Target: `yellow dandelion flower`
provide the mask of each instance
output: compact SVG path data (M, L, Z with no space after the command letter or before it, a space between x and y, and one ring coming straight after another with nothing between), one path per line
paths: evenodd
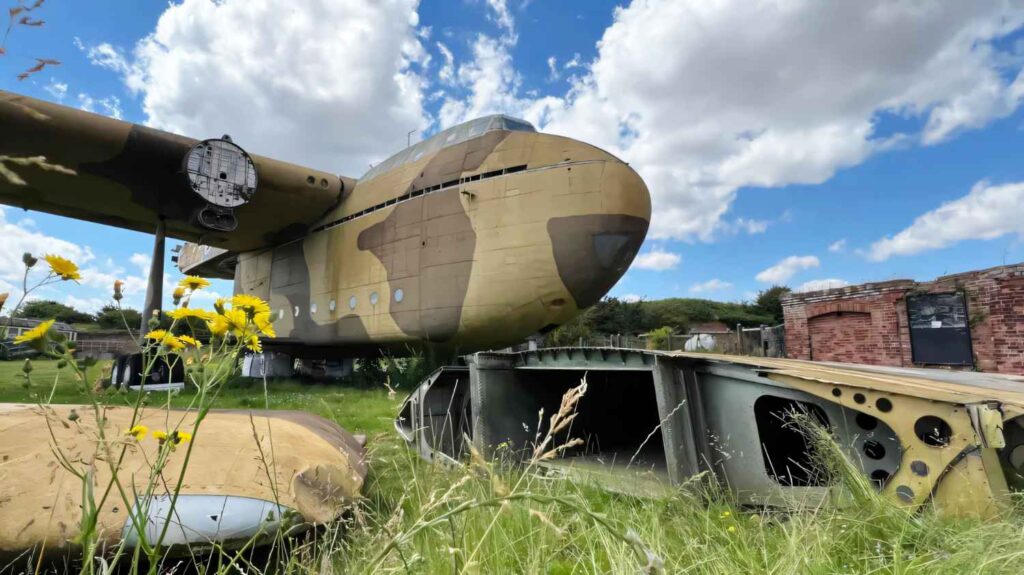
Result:
M727 527L727 532L731 533L735 533L736 531L736 527L732 525L731 525Z
M270 313L259 313L254 318L254 322L256 326L263 335L271 338L276 337L276 333L271 322L273 321Z
M161 343L166 347L172 350L180 350L185 348L185 344L182 342L178 336L168 334L162 339Z
M141 441L149 432L149 428L147 426L139 424L141 425L136 425L125 432L125 435L133 436L137 441Z
M167 440L168 436L166 432L158 430L154 430L152 433L152 437L157 440L162 444Z
M213 320L214 314L206 310L181 307L167 312L167 315L174 320L180 320L186 318L196 318L205 321Z
M40 323L28 331L15 338L14 343L18 344L43 340L48 334L50 329L55 322L54 318Z
M727 518L731 516L731 512L729 511L725 511L720 514L720 518Z
M229 309L222 316L226 321L232 333L240 337L244 337L248 335L248 317L245 312L239 309Z
M162 341L167 335L167 331L162 329L156 329L158 330L153 330L145 334L144 338L149 340Z
M187 289L191 291L195 291L207 287L211 285L209 281L203 278L196 276L188 276L179 281L179 286Z
M232 297L231 302L234 309L240 310L251 316L261 313L269 313L270 309L269 305L259 297L248 294L237 294Z
M230 325L226 317L222 315L218 315L206 324L212 335L219 337L224 336L230 328Z
M172 294L172 298L175 305L177 305L180 301L185 295L185 288L181 287L176 287Z
M176 338L187 347L199 349L202 345L202 343L196 339L190 336L186 335L181 335Z
M223 315L225 312L225 305L229 302L224 298L217 298L213 305L216 312Z
M72 280L76 281L81 279L78 266L73 262L60 256L51 254L43 257L48 263L53 274L60 277L63 281Z
M171 435L173 441L175 445L187 442L192 439L192 434L188 432L184 431L174 431Z
M257 353L262 353L262 348L261 343L257 335L249 335L245 341L245 346L250 350Z

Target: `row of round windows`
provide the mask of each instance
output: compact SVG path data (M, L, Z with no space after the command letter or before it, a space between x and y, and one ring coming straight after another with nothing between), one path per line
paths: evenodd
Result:
M404 290L398 287L393 293L394 302L399 303L404 300ZM358 304L358 298L353 294L348 301L349 310L355 310ZM370 294L369 300L371 305L375 306L379 301L379 294L375 291ZM333 313L336 309L336 300L332 299L329 303L329 310ZM310 314L317 314L318 307L316 303L310 305ZM293 316L298 317L301 311L298 305L293 307ZM283 318L284 310L280 310L278 316Z

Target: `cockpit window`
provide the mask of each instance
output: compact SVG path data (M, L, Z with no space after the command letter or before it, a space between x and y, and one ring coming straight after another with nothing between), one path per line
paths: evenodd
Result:
M455 145L494 130L519 131L536 132L535 128L528 122L502 115L494 115L480 118L454 126L436 134L430 138L415 145L405 149L373 167L363 175L362 180L369 180L381 174L408 162L414 162L429 154L433 154L443 148Z

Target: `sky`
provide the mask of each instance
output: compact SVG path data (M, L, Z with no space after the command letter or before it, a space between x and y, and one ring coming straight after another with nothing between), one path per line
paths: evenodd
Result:
M820 0L622 0L279 0L87 1L49 0L31 14L45 25L12 29L0 60L0 88L195 137L229 135L248 151L354 177L406 145L453 124L492 112L529 119L542 131L566 135L600 146L632 164L650 187L654 213L650 233L636 261L611 294L623 298L699 297L727 301L747 301L775 283L805 290L900 278L918 279L1024 261L1024 164L1019 157L1024 129L1024 1ZM152 241L148 235L3 206L0 210L0 291L19 292L22 251L66 253L84 267L81 285L58 284L35 294L93 312L109 300L113 279L125 279L128 305L141 306ZM21 81L16 78L40 57L61 61ZM216 282L206 297L230 294L229 282Z

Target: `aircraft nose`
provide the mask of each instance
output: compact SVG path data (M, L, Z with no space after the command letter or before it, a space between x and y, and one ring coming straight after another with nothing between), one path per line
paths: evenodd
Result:
M547 227L552 243L557 268L560 278L580 309L593 305L610 290L626 271L639 250L649 228L651 205L648 189L638 174L626 164L616 159L610 159L602 163L600 202L588 198L587 213L549 219Z

